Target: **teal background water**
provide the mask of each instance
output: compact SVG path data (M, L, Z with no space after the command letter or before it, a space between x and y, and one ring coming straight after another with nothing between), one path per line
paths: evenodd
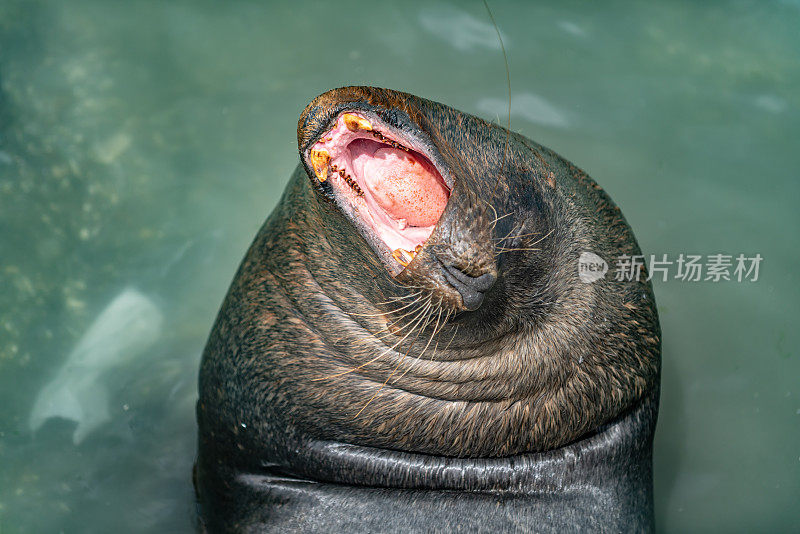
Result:
M276 202L296 162L296 118L310 99L329 88L358 83L404 90L492 120L506 121L506 73L497 40L481 2L323 3L100 1L0 2L0 532L191 532L193 509L190 473L195 447L194 404L198 359L222 297L249 242ZM655 282L664 338L661 410L655 448L656 525L664 532L784 532L800 530L800 365L798 354L798 201L800 197L800 3L795 1L727 2L495 2L491 5L507 46L512 82L512 128L552 148L589 172L619 203L646 254L762 254L758 282ZM75 445L73 422L54 418L32 433L28 420L38 393L55 375L90 326L116 296L131 286L147 297L166 318L146 351L103 368L98 380L107 391L110 419ZM113 342L99 334L98 351Z

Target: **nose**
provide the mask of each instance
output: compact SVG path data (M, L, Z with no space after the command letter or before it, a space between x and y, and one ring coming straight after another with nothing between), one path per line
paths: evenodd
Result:
M467 310L472 311L477 310L481 305L484 299L485 293L495 284L497 277L493 272L488 272L476 277L471 277L453 265L442 263L443 269L443 273L449 284L455 288L460 293L464 305Z

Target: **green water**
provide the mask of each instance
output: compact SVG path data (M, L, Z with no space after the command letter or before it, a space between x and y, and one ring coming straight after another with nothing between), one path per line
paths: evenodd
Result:
M194 405L198 359L221 299L248 244L276 202L296 161L296 119L309 100L329 88L354 84L377 85L411 92L493 120L505 121L506 78L501 52L481 2L321 3L99 1L42 2L0 1L0 532L191 532L194 510L190 477L195 445ZM656 524L664 532L784 532L800 530L800 360L797 349L800 172L800 2L495 2L491 4L507 45L513 92L512 128L554 149L589 172L621 206L646 254L762 254L758 282L655 282L664 336L662 402L655 451ZM75 445L75 422L52 418L33 433L29 418L40 391L53 379L97 318L126 288L133 288L165 317L140 351L99 363L97 382L105 389L109 417ZM118 336L99 331L101 349L119 343Z

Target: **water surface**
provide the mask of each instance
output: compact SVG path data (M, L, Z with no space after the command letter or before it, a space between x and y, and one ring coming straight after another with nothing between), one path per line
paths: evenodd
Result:
M408 91L495 121L506 122L506 75L498 42L481 2L326 3L188 2L74 0L69 3L7 0L0 5L0 413L0 532L192 532L193 506L190 473L195 447L194 405L198 360L219 304L251 239L278 199L297 160L295 129L298 115L313 96L339 85L368 84ZM664 338L662 404L655 449L656 521L663 532L797 531L800 525L800 376L797 278L800 108L800 4L796 2L497 2L491 2L508 51L512 83L512 128L552 148L589 172L622 208L646 254L760 254L764 257L758 282L655 282ZM107 409L84 436L75 421L53 417L32 432L30 416L40 393L68 361L79 361L96 380L83 388L93 410ZM90 412L68 398L57 407L88 422ZM120 330L139 323L137 342L120 339ZM142 315L153 305L164 320L141 324ZM122 305L117 298L140 294L147 304ZM99 347L91 359L77 347Z

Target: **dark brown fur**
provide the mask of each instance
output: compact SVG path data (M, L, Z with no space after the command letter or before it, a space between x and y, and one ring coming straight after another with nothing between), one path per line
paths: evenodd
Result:
M199 404L201 501L203 470L214 471L215 488L206 490L205 500L224 499L223 472L240 473L270 465L311 478L296 450L309 442L333 442L448 457L500 457L555 449L585 437L657 392L660 362L660 331L650 283L614 280L611 272L602 280L589 285L578 280L578 257L582 251L593 251L611 264L617 256L640 254L635 238L616 205L591 178L555 153L519 135L437 103L403 93L367 87L348 87L327 92L310 103L299 119L298 138L301 157L342 110L368 109L403 132L417 127L455 184L445 212L424 249L400 275L393 279L379 257L332 200L305 163L295 172L281 201L258 234L234 280L212 332L202 361ZM473 277L490 272L498 278L478 310L468 312L442 273L442 261ZM430 304L427 314L403 316L416 306L399 309L419 297ZM388 350L409 331L414 332L394 350Z

